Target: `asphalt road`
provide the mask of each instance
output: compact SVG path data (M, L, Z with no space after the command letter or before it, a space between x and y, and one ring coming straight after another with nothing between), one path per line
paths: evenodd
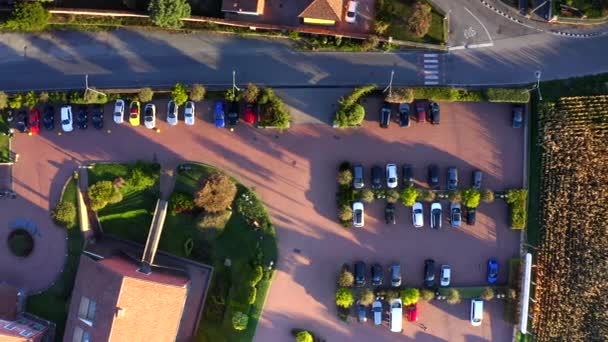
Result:
M181 34L153 31L118 30L107 32L90 32L60 31L36 35L24 34L0 34L0 90L48 89L72 89L84 86L84 75L89 74L91 85L101 87L163 86L181 82L189 83L198 82L208 85L226 85L232 83L232 70L236 70L238 84L252 82L274 86L349 86L368 83L387 84L391 70L395 71L394 85L423 84L423 71L424 55L420 52L396 53L337 53L299 52L292 49L288 41L238 37L233 35L201 33ZM534 70L542 70L543 80L604 72L608 71L605 57L608 53L608 36L586 39L566 38L547 33L536 33L514 38L494 39L492 48L455 50L440 56L440 83L463 85L472 84L512 84L534 82Z

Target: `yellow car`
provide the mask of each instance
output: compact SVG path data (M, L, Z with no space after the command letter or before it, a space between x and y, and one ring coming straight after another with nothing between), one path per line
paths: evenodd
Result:
M129 123L133 126L139 126L140 124L140 103L137 101L132 101L130 105L129 119Z

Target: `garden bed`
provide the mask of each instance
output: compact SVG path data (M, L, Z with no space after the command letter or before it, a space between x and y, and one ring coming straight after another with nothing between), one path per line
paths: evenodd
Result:
M385 0L376 2L376 10L377 14L376 19L383 21L389 25L387 30L383 35L392 37L393 39L434 44L445 44L447 40L444 29L444 18L436 9L432 8L431 13L431 19L430 26L427 33L422 37L417 37L407 31L408 18L413 14L413 7L416 1L412 0ZM424 3L434 7L429 3L424 1Z
M4 115L0 115L0 163L5 163L10 162L10 139L8 135L9 126L5 119Z

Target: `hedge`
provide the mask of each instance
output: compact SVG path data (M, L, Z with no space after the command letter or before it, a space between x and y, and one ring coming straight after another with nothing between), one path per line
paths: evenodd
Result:
M377 85L370 85L359 87L354 89L351 94L341 98L338 102L338 109L335 116L334 125L340 128L353 127L360 126L365 116L365 110L358 102L360 98L368 94L377 89Z
M520 230L525 228L527 220L527 190L523 189L517 190L508 190L506 194L506 200L509 205L510 219L510 225L512 229Z
M473 90L460 88L444 87L418 87L413 89L413 94L415 99L425 99L448 102L452 101L471 102L481 102L485 101L494 102L525 103L529 102L530 98L530 93L520 88L489 88L482 90Z

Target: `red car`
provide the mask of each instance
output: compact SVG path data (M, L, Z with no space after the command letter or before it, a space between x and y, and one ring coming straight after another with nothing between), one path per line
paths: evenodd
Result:
M417 304L412 304L414 305L407 306L407 317L408 321L414 321L412 322L418 321L418 315Z
M39 109L35 108L30 111L28 121L29 131L33 134L38 134L40 129L40 113Z
M416 101L415 105L416 117L418 122L426 122L427 112L429 106L428 105L427 101Z
M255 122L255 116L252 105L247 105L244 113L243 120L245 123L252 124Z

